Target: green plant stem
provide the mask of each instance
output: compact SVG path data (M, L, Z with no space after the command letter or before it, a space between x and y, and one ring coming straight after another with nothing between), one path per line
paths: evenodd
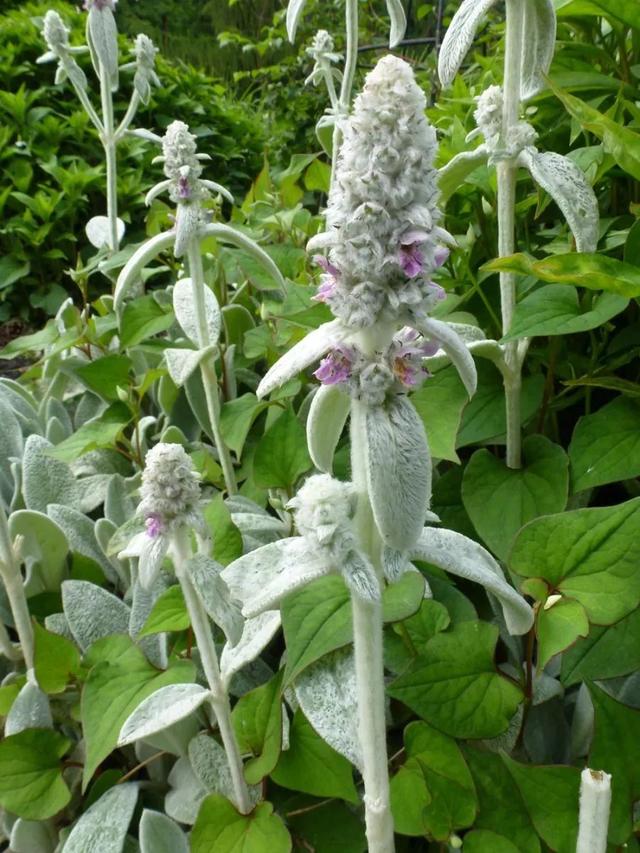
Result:
M521 67L521 55L524 33L524 12L522 0L506 0L506 40L503 89L504 103L502 121L502 136L504 141L509 138L511 128L517 123L520 103ZM504 383L506 403L507 443L506 461L509 468L521 468L521 363L518 357L517 342L506 343ZM515 214L517 163L511 158L499 162L497 169L498 195L498 238L499 258L515 253ZM503 336L507 334L511 326L516 303L516 279L513 273L500 273L502 325Z
M109 76L101 64L100 69L100 88L103 117L103 127L102 140L105 153L107 185L107 215L109 226L109 247L113 253L118 250L119 242L118 234L117 181L116 141L114 123L113 101Z
M394 849L394 834L389 795L388 762L386 743L385 700L383 653L383 626L381 602L367 602L352 595L354 646L357 694L358 733L362 752L366 830L369 853L392 853ZM360 544L375 566L381 589L383 584L381 565L381 543L375 524L367 490L365 452L363 441L365 430L366 405L354 399L351 406L351 445L352 479L357 492L358 501L355 521Z
M8 521L4 509L0 504L0 575L4 584L23 656L27 670L32 670L34 666L34 635L19 562L16 557L8 526Z
M221 677L215 645L208 616L188 574L187 564L192 555L188 530L182 529L173 536L173 548L175 560L175 571L183 593L204 671L212 696L211 705L214 712L229 765L237 808L244 814L251 812L251 803L247 786L244 776L242 761L231 718L231 710L228 695Z
M135 116L140 103L140 97L136 91L134 91L130 102L126 112L114 134L116 143L124 136Z
M212 361L214 355L210 354L201 359L200 367L205 394L207 409L212 429L214 441L222 469L228 495L237 494L237 484L230 452L222 436L220 424L220 407L217 376ZM189 243L187 255L198 327L198 347L204 349L215 343L210 338L207 324L204 291L205 285L199 237L194 237Z

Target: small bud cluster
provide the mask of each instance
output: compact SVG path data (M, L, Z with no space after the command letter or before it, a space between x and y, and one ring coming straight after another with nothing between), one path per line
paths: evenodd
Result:
M73 53L78 51L78 48L73 48L69 42L69 35L70 31L65 25L60 15L55 10L49 10L44 16L42 34L49 50L36 61L42 63L53 61L59 62L55 80L56 84L62 83L68 78L79 89L86 89L87 81L84 72L73 57Z
M147 104L151 95L151 84L159 86L160 82L155 71L155 58L158 51L149 37L143 34L139 34L135 40L133 51L136 58L136 70L134 78L134 87L143 103Z
M310 76L305 80L305 84L313 83L318 85L327 73L334 76L339 75L338 71L331 66L333 64L341 61L341 56L334 49L334 42L332 37L326 30L319 30L315 35L311 45L305 52L314 59L314 67Z
M198 506L200 495L199 478L189 457L182 446L177 444L160 443L148 452L142 477L141 500L138 513L144 517L148 536L152 538L156 538L183 524L197 525L199 518Z
M491 86L482 93L477 99L477 105L474 116L478 129L484 138L491 153L492 161L516 157L523 149L533 145L537 137L537 133L529 123L520 121L510 128L507 139L502 138L503 92L500 86Z
M169 192L173 203L186 203L203 200L209 194L199 180L203 170L197 151L196 137L190 133L188 126L184 122L174 121L168 127L163 139L164 173L172 182Z

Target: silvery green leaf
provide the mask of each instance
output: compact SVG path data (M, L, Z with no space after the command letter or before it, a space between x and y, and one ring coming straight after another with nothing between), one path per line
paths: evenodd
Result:
M389 42L389 48L395 48L404 37L407 23L406 16L401 0L386 0L387 8L391 23Z
M11 500L13 489L13 479L11 475L11 458L22 458L23 448L23 433L19 422L10 406L4 399L0 398L0 419L2 426L0 433L0 473L3 487L2 491L7 503Z
M310 406L306 426L308 449L314 465L320 470L327 473L332 473L334 453L343 430L350 410L350 397L336 385L321 385L315 393Z
M67 580L62 583L62 597L64 613L74 638L83 651L98 639L114 634L128 633L130 609L125 603L106 590L87 581L77 580Z
M85 232L89 241L94 247L99 249L105 246L109 246L111 237L110 223L108 217L100 215L91 218L85 227ZM118 242L121 242L124 236L126 228L125 223L119 218L117 218L117 232Z
M305 716L319 735L335 750L345 757L360 770L362 770L361 750L357 730L357 699L355 666L352 650L342 649L323 657L304 670L294 683L296 697Z
M287 34L290 42L294 43L298 25L304 8L306 0L289 0L286 17L286 22Z
M125 479L122 475L116 474L112 476L107 489L105 500L104 509L105 517L119 527L132 518L135 512L136 505L129 493L129 487Z
M46 439L52 444L57 444L64 440L70 433L65 428L61 421L55 416L48 419L47 422L45 434Z
M175 216L175 231L174 254L175 258L181 258L187 250L190 242L199 238L200 227L202 223L201 211L199 205L195 203L178 203Z
M74 639L65 616L63 613L54 613L45 617L44 622L45 628L49 631L58 635L65 637L70 640Z
M233 801L235 799L232 778L224 748L213 738L209 734L202 733L193 738L189 745L189 759L195 775L207 793L218 793ZM255 803L260 798L261 786L249 786L249 797Z
M496 0L463 0L453 18L443 39L438 59L438 73L443 87L451 84L472 44L481 21Z
M166 348L163 353L169 374L172 380L177 387L181 387L198 367L203 358L213 352L213 348L207 348L203 350L194 350L182 348Z
M52 821L31 821L18 818L11 829L11 833L9 842L11 853L54 853L57 845L57 834Z
M12 704L5 722L4 735L8 737L30 728L54 728L48 696L43 692L35 682L27 680Z
M198 684L172 684L161 688L146 698L132 713L127 719L120 730L118 745L123 746L140 739L146 738L172 725L185 717L189 716L211 697L211 692Z
M577 692L571 728L571 756L575 759L582 758L588 755L590 749L594 731L594 723L595 715L593 703L587 684L583 682Z
M162 574L150 590L144 589L138 580L132 584L132 599L129 626L129 633L132 639L136 640L154 606L157 599L167 589L167 583ZM167 669L167 634L161 633L155 635L142 637L138 643L148 660L160 669Z
M189 847L186 836L178 825L170 818L160 812L144 809L142 815L139 826L139 837L141 853L189 853Z
M57 592L65 572L67 556L69 549L65 535L58 525L46 515L32 510L16 510L9 518L8 522L11 539L21 536L20 555L26 567L25 591L29 597L44 591Z
M118 38L116 22L112 11L107 5L100 8L94 3L89 10L87 22L87 33L88 41L95 63L96 59L108 77L112 91L118 89Z
M244 622L238 602L234 601L226 584L221 577L222 566L214 560L202 554L197 554L187 563L187 571L199 597L210 618L223 630L228 642L232 646L236 645L241 638L244 626Z
M380 584L373 567L367 559L356 551L351 551L344 558L341 568L341 573L347 586L353 595L363 600L370 601L379 601L381 594Z
M222 318L218 302L212 290L207 286L203 284L202 293L205 311L205 318L199 318L197 314L196 298L194 294L192 281L189 277L178 280L173 290L173 305L176 319L187 337L194 344L199 347L209 346L218 342L221 330ZM205 322L201 334L200 325L201 321Z
M533 683L532 705L537 705L542 704L554 698L562 697L564 694L564 688L560 681L556 678L554 678L542 670L535 672Z
M115 583L119 581L118 574L100 547L95 537L94 524L88 517L73 508L56 504L50 504L47 509L47 513L63 531L69 544L69 548L95 561L102 569L107 579Z
M439 204L443 210L446 205L447 201L473 171L486 163L489 155L486 145L482 144L472 151L463 151L454 156L451 160L438 170L438 185L440 192Z
M171 245L175 239L175 232L171 230L156 235L143 243L128 260L118 276L114 293L114 307L117 312L121 310L125 299L129 291L136 285L143 280L142 271L146 264Z
M266 611L274 609L284 597L295 590L332 571L333 567L328 565L324 556L313 551L303 537L292 537L273 542L243 556L233 562L222 571L221 576L230 590L231 596L242 603L242 613L248 619Z
M264 397L296 375L311 364L317 361L330 349L342 340L345 333L338 319L324 324L308 333L305 337L284 354L270 369L260 383L257 390L257 397Z
M439 342L442 348L455 367L470 397L475 393L477 386L477 373L473 359L466 344L450 324L430 317L421 317L415 320L415 327L426 337ZM482 333L478 331L482 338Z
M45 417L45 421L47 422L55 417L61 422L66 433L70 435L73 431L73 425L68 411L64 404L58 398L51 398L46 402Z
M81 511L88 514L92 512L104 503L110 480L113 475L109 474L96 474L78 479L77 484L80 491L80 507Z
M369 496L376 524L385 544L404 551L417 541L422 531L431 496L431 460L423 423L411 402L404 396L395 396L384 406L366 407L364 419L364 433L366 472Z
M35 434L28 437L25 445L22 468L23 472L23 491L26 508L45 513L49 504L54 503L80 509L80 489L68 465L47 455L46 451L54 446L41 436Z
M596 252L599 233L599 216L598 203L592 188L580 168L568 158L552 152L539 152L534 149L526 149L521 156L521 161L531 174L536 183L552 197L562 212L575 238L577 251L582 252Z
M150 206L153 201L159 196L165 192L169 191L173 181L169 179L158 183L151 188L145 197L145 205Z
M103 853L122 853L128 827L136 805L138 794L138 783L126 783L109 788L76 822L60 853L88 853L92 851Z
M169 790L165 797L165 808L166 814L177 822L190 825L195 823L202 800L207 796L208 792L197 777L187 757L180 757L173 766L168 777Z
M223 681L227 685L234 674L258 657L279 629L281 624L280 612L271 610L251 619L246 620L240 641L234 646L225 645L220 658L220 665Z
M533 611L523 597L505 580L503 572L496 560L479 544L459 533L449 530L428 527L424 529L418 542L407 551L410 558L426 561L450 573L481 584L500 600L508 630L512 634L518 635L526 633L533 623Z
M524 0L524 23L523 30L524 34L521 58L521 77L520 96L521 100L527 100L543 89L545 85L544 77L548 72L554 55L557 24L553 0Z
M282 538L289 532L289 526L279 519L266 513L254 513L248 512L236 513L232 511L231 515L233 523L240 531L243 542L243 551L248 552Z

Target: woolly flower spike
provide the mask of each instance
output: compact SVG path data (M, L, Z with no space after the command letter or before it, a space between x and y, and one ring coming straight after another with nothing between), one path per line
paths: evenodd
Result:
M200 494L199 478L189 457L181 445L160 443L148 452L142 477L141 500L136 513L144 519L146 531L134 537L127 548L120 555L126 557L139 556L139 575L142 586L148 588L152 585L158 574L171 543L171 535L183 525L202 529L202 521L198 506Z
M42 34L49 51L37 59L38 64L54 61L58 61L59 64L54 82L58 84L69 78L74 86L80 89L85 89L87 85L86 77L83 71L73 58L72 54L79 52L83 48L73 48L69 43L69 31L59 14L55 11L49 10L44 16Z
M305 84L312 83L317 86L322 80L326 80L327 76L339 78L341 73L332 67L332 63L340 62L342 57L334 51L334 41L330 34L324 30L319 30L314 37L312 44L305 52L315 60L314 68L310 76L305 80Z
M516 157L523 150L534 145L538 134L528 122L520 121L510 128L508 138L501 139L503 103L503 92L499 86L491 86L477 98L477 106L474 115L478 129L484 138L490 153L490 161Z
M136 70L134 78L134 87L144 105L148 103L151 95L151 85L160 86L160 82L155 71L155 58L158 51L149 37L143 34L139 34L136 38L134 45L133 51L136 58Z
M435 132L424 116L426 101L409 65L397 57L386 56L367 77L363 91L356 99L353 112L346 125L327 212L328 232L313 239L312 244L329 248L329 261L335 282L333 291L320 296L347 326L359 328L368 327L380 320L395 320L408 311L428 311L435 305L433 286L428 277L443 261L443 242L451 241L450 235L438 226L436 172L433 166L436 144Z

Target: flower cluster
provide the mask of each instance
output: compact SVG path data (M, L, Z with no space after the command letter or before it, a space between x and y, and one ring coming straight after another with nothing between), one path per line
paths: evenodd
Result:
M435 132L424 116L425 96L415 82L410 66L396 57L388 56L381 60L369 75L345 129L327 212L327 232L313 239L312 244L329 249L318 297L327 303L336 317L351 328L367 328L379 321L393 321L406 318L408 312L429 312L439 295L429 277L447 258L448 252L443 244L452 240L449 234L438 226L436 171L433 166L436 144Z
M164 173L171 182L169 189L170 198L175 203L188 203L201 200L207 197L207 192L199 179L203 170L201 160L208 159L206 155L198 154L196 138L189 130L188 126L184 122L174 121L168 127L162 142L164 163Z
M528 122L519 121L509 129L508 138L502 139L502 123L504 99L501 87L497 86L490 86L477 99L477 105L474 116L478 130L484 138L491 155L491 161L515 157L524 149L534 144L538 134Z
M139 34L135 40L133 51L136 59L136 70L134 78L134 87L144 105L148 103L151 95L151 85L160 86L160 82L155 71L155 58L158 51L149 37L143 34Z
M334 42L332 37L326 30L319 30L315 35L311 45L305 52L314 59L314 67L310 76L305 80L305 84L313 83L317 85L325 78L327 74L333 77L339 77L340 75L338 71L332 67L332 64L341 61L341 56L334 49Z

